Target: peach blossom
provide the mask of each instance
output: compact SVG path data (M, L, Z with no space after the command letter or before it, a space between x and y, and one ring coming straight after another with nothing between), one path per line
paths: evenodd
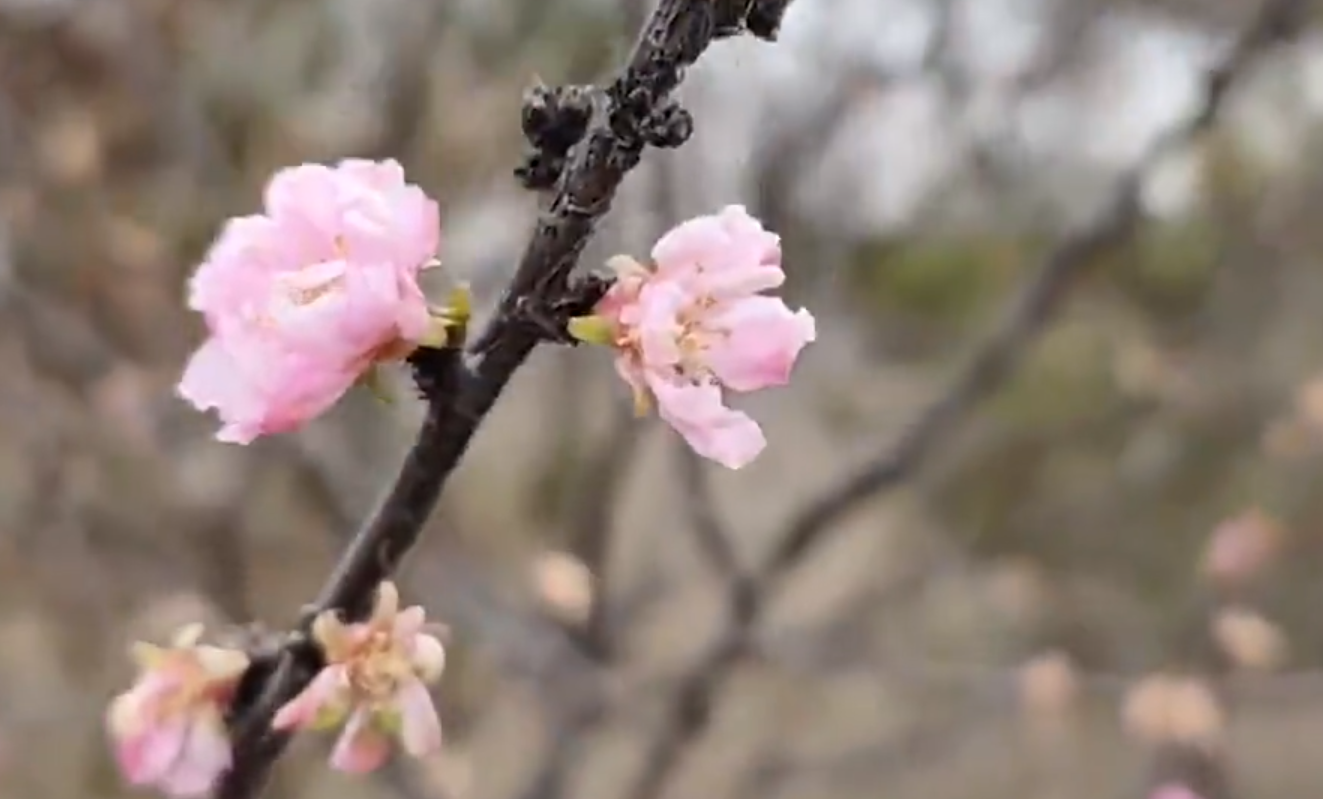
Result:
M223 720L225 710L248 663L248 657L241 652L197 644L203 628L193 624L180 631L169 649L139 643L133 651L141 672L135 686L113 699L105 719L120 769L132 785L153 786L170 796L188 799L205 795L219 776L231 765L231 748Z
M802 348L817 337L814 317L805 309L792 312L781 299L760 293L780 286L786 278L780 264L779 237L767 231L740 206L729 206L717 214L686 221L663 236L652 250L654 264L648 268L623 255L611 261L619 279L596 308L596 316L577 319L572 331L582 339L612 344L617 350L616 370L633 390L637 409L644 413L655 400L660 417L678 431L697 453L735 470L748 464L767 444L759 425L745 413L726 407L724 391L749 392L786 384Z
M305 689L279 710L272 724L277 729L327 729L345 725L329 761L334 769L361 774L378 768L388 757L391 739L397 736L407 753L419 757L438 750L442 742L442 730L426 684L439 680L445 664L445 651L438 637L428 632L423 608L415 606L400 610L398 589L391 582L382 583L372 615L366 622L345 624L333 613L323 613L314 621L313 636L322 649L327 664Z
M420 271L434 264L439 241L438 207L417 187L407 183L399 163L346 160L334 167L307 164L278 171L265 189L265 213L231 219L191 280L188 305L203 314L210 334L190 360L177 390L199 410L216 409L223 424L217 439L246 444L261 435L291 430L328 409L379 362L401 358L423 342L437 338L437 329L418 281Z

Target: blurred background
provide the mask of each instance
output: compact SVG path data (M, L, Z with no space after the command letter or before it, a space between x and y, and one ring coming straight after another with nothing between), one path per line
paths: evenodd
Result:
M584 264L624 251L643 258L658 234L680 219L742 202L783 235L792 304L810 306L820 325L790 387L743 403L768 428L769 450L740 473L694 463L668 428L631 418L627 393L600 352L542 349L512 383L447 492L424 545L400 575L404 594L454 627L450 670L438 693L449 738L444 754L360 780L322 769L326 741L300 740L280 765L269 796L405 799L1121 798L1202 799L1315 799L1323 794L1317 751L1323 735L1323 414L1323 32L1307 14L1290 41L1261 48L1208 131L1146 161L1156 137L1198 112L1202 81L1258 12L1261 0L795 0L775 46L744 37L715 44L680 90L698 131L678 152L650 152L628 181ZM540 200L515 185L521 92L533 82L602 82L622 60L650 4L634 0L0 0L0 796L31 799L128 796L104 746L100 714L129 678L128 641L162 640L182 622L291 624L397 466L421 415L400 374L401 401L389 407L357 394L300 433L240 448L211 441L216 422L186 408L171 391L202 328L182 304L185 281L225 217L257 208L264 179L278 166L347 156L394 157L444 206L443 261L490 305L526 242ZM1018 350L1023 359L890 485L853 503L778 580L749 636L731 636L731 575L759 568L806 507L889 452L979 346L1045 254L1107 217L1108 202L1137 185L1140 217L1052 295L1058 315Z

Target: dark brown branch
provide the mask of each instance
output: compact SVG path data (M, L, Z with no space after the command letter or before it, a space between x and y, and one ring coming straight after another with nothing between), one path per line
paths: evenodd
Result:
M355 615L364 613L381 581L389 577L416 542L448 478L464 454L476 430L511 377L538 343L552 336L567 317L588 310L604 288L599 284L570 285L570 275L597 222L605 215L625 174L637 165L647 145L675 146L687 131L687 117L669 98L684 74L718 34L717 20L737 3L742 16L745 0L705 3L661 0L635 45L627 66L603 93L598 116L558 180L555 196L537 222L537 227L495 315L472 349L475 356L467 364L458 351L422 350L411 360L429 407L423 426L386 499L355 537L315 602L304 614L299 631L273 665L264 660L261 673L246 675L251 703L234 708L235 765L219 782L217 799L242 799L258 795L265 784L271 767L288 745L288 736L273 734L269 724L276 710L306 685L320 664L318 652L304 640L314 613L332 609Z
M754 0L748 12L745 24L750 33L760 38L770 41L775 41L779 32L782 20L792 0Z
M1144 180L1162 159L1196 138L1213 124L1234 81L1243 77L1257 54L1290 35L1298 26L1304 0L1268 0L1222 64L1209 73L1201 103L1188 121L1160 137L1136 165L1122 176L1108 200L1090 222L1065 237L1039 264L992 331L973 353L942 396L926 409L894 446L791 519L770 559L750 583L736 582L728 597L728 627L678 688L667 725L647 755L630 799L658 799L687 747L706 730L719 691L750 646L757 625L781 579L819 544L836 522L866 500L898 486L915 474L977 404L1000 388L1012 374L1027 349L1046 326L1073 282L1104 254L1127 241L1141 222L1140 195Z

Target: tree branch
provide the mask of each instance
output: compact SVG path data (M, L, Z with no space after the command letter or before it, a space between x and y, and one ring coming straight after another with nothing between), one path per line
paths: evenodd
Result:
M943 395L920 414L897 443L794 516L767 568L769 575L783 572L808 553L829 528L863 502L904 482L917 471L971 409L1006 383L1027 350L1050 321L1068 288L1100 257L1128 241L1141 220L1140 196L1145 181L1161 161L1211 128L1230 89L1262 51L1295 33L1304 0L1266 0L1259 14L1235 44L1228 57L1206 76L1203 99L1189 119L1161 136L1120 180L1099 214L1052 249L1033 272L991 332L960 369Z
M732 538L722 521L718 512L706 469L707 463L683 442L677 442L678 470L685 497L683 502L691 529L699 548L708 564L720 579L727 581L739 580L742 571Z
M741 20L748 9L747 0L695 3L684 0L661 0L635 45L627 66L602 94L595 119L560 178L549 208L541 214L532 238L491 322L475 343L468 362L458 350L421 350L410 359L428 405L425 421L386 498L355 537L312 606L304 610L298 635L291 636L276 658L260 658L246 676L240 694L252 701L233 707L234 765L217 786L217 799L247 799L261 792L272 766L288 744L289 736L272 732L269 725L277 709L301 690L320 667L320 656L307 639L308 627L317 612L335 609L359 617L370 604L378 585L392 573L416 542L446 482L464 454L476 430L511 377L539 342L555 336L555 324L592 306L605 288L601 283L570 284L570 275L598 220L605 215L625 174L637 165L646 146L679 146L693 127L688 115L669 99L685 71L716 37L738 30L717 22L734 17Z
M1140 196L1145 179L1162 159L1210 129L1234 83L1245 75L1252 61L1264 50L1293 34L1299 27L1304 0L1267 0L1225 60L1208 74L1201 103L1187 121L1158 138L1136 165L1123 175L1100 212L1090 222L1065 237L1039 264L984 342L980 344L940 398L921 413L899 442L791 519L771 557L750 582L736 581L728 595L728 627L678 687L667 725L647 755L630 799L658 799L689 744L705 731L718 693L750 646L754 631L781 579L820 543L837 522L864 501L899 485L912 476L977 404L1000 388L1012 374L1026 350L1046 326L1073 282L1100 256L1126 241L1141 222Z

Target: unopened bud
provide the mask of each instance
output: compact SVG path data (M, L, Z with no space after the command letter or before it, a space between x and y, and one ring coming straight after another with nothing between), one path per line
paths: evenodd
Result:
M1168 675L1155 675L1143 679L1132 688L1125 699L1122 711L1123 724L1130 735L1151 745L1176 744L1213 750L1219 745L1225 726L1225 717L1219 701L1206 681L1197 678Z
M1298 416L1315 431L1323 432L1323 377L1314 377L1305 383L1297 390L1295 398L1295 409Z
M1078 699L1079 682L1076 670L1068 655L1057 650L1037 656L1022 666L1019 675L1019 687L1024 710L1035 718L1059 718L1068 713Z
M1240 585L1253 579L1270 566L1280 552L1285 536L1284 531L1277 522L1258 509L1251 509L1218 525L1209 537L1203 558L1203 570L1210 579L1227 585Z
M533 566L533 581L536 593L543 606L561 621L573 624L580 624L587 620L594 598L593 576L583 562L571 555L559 552L547 552L538 557Z
M1220 648L1239 669L1265 671L1277 668L1285 660L1287 652L1287 642L1280 629L1255 611L1241 607L1232 607L1221 610L1212 621L1212 633Z
M613 324L604 317L596 315L588 315L571 318L567 325L567 331L574 338L581 342L608 346L614 343L615 337Z
M1156 787L1150 795L1149 793L1149 799L1204 799L1201 795L1197 793L1187 786L1179 783L1167 783Z

